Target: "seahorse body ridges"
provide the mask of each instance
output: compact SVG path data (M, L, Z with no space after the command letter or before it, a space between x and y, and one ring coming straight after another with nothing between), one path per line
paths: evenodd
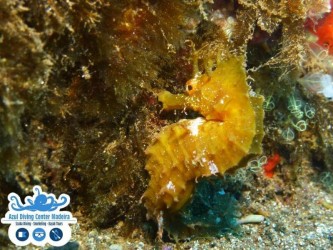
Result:
M229 169L235 167L252 154L261 153L261 143L263 135L263 112L262 107L263 97L255 94L246 83L246 74L243 65L244 60L240 57L232 57L224 61L217 63L216 68L207 74L198 74L192 79L187 82L187 93L175 95L163 90L158 97L163 104L163 109L167 110L180 109L191 109L197 111L203 116L195 119L185 119L165 127L161 131L150 146L146 150L147 158L146 168L151 177L148 188L143 196L143 200L150 216L158 217L162 210L176 211L182 207L191 196L196 179L207 176L218 174L222 174Z

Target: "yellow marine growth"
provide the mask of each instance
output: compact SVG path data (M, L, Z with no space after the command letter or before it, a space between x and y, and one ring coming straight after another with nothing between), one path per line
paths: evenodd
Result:
M150 216L158 217L161 211L168 209L169 212L174 212L181 208L191 196L195 182L198 178L218 174L222 174L229 169L237 166L251 154L261 153L261 142L263 135L263 114L262 107L263 97L256 95L247 84L243 57L232 57L227 60L217 62L215 70L209 70L204 74L196 74L194 78L187 82L187 95L179 94L175 95L163 90L157 97L163 104L163 109L167 110L180 109L191 109L197 111L203 116L195 119L186 119L170 125L163 128L153 143L147 148L146 153L148 157L146 168L151 177L148 187L143 197L144 202Z

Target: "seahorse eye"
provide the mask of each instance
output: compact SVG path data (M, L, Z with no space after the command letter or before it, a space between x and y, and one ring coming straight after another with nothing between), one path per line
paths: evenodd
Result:
M193 95L194 93L197 89L197 81L192 79L193 80L189 80L186 84L186 90L189 95Z

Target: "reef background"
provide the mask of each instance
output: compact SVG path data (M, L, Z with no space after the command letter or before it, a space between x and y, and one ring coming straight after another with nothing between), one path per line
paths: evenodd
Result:
M244 226L242 231L215 240L207 239L195 240L185 243L178 243L178 247L198 247L202 246L231 249L239 240L250 247L304 247L308 245L327 249L332 246L333 212L321 205L320 200L332 200L333 180L333 105L322 96L308 93L297 81L300 76L320 69L309 52L304 24L310 10L316 11L320 1L273 1L268 0L210 1L172 1L144 0L110 1L105 0L91 1L77 0L49 1L0 0L0 214L4 215L8 206L7 194L14 191L22 197L28 195L36 184L41 185L44 190L55 194L68 193L71 197L70 209L78 220L73 239L83 247L141 247L153 246L156 233L156 224L146 219L146 212L140 201L149 177L145 170L145 149L156 133L166 124L195 115L182 112L164 113L156 98L157 91L163 88L175 93L184 91L184 83L191 78L193 44L198 48L201 62L223 49L246 56L250 85L268 98L273 97L275 108L266 112L265 125L264 156L277 152L284 158L273 180L267 179L261 174L248 172L242 177L235 175L243 184L238 191L244 194L241 203L243 213L263 213L267 219L262 225ZM282 138L288 126L288 99L294 97L316 109L316 115L308 121L307 129L296 134L292 140ZM7 235L7 226L0 225L0 246L11 247Z

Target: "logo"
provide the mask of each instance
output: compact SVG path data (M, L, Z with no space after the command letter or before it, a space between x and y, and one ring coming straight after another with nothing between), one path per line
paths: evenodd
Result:
M59 210L69 205L70 197L66 194L62 194L56 199L55 195L42 192L41 186L34 186L33 190L34 194L33 196L27 196L23 205L20 198L16 193L10 193L8 196L9 203L8 207L9 209L4 218L1 219L1 223L10 225L8 233L10 239L16 246L24 246L31 243L37 246L43 246L47 243L53 246L63 246L71 239L71 229L69 225L77 223L77 219L73 217L71 213L67 211L61 211Z

